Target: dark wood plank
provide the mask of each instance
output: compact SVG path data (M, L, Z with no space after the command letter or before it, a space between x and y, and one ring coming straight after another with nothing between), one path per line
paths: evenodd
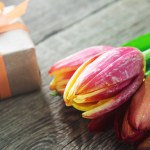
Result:
M30 1L30 2L28 10L25 16L23 17L25 22L28 26L31 31L31 34L33 39L35 43L40 43L38 42L42 41L48 37L66 28L73 25L73 24L78 22L101 9L103 9L109 5L110 5L116 0L106 0L108 1L102 0L93 0L95 1L87 0L81 0L83 1L78 0L74 1L74 0L34 0ZM14 4L18 4L24 0L3 0L6 4L7 5Z
M109 44L117 46L129 39L131 39L136 36L150 31L150 20L146 18L150 17L150 8L148 0L138 1L123 0L113 4L98 12L96 12L83 20L50 37L46 40L37 45L37 54L42 74L42 78L43 82L41 91L22 96L21 96L0 102L0 149L20 150L25 149L55 149L69 149L89 149L120 150L133 149L131 146L119 143L114 137L114 133L110 131L104 134L97 134L97 135L89 133L86 128L88 120L81 118L81 113L72 108L65 107L62 97L53 97L49 95L48 85L51 79L48 77L47 72L50 66L56 61L83 48L90 46L101 44Z
M62 150L73 150L77 149L86 150L110 150L108 149L113 150L131 150L133 149L132 145L130 148L129 145L119 142L116 140L114 134L112 130L109 131L105 133L93 134L89 134L89 132L86 132L80 135L70 143L62 148L64 149Z

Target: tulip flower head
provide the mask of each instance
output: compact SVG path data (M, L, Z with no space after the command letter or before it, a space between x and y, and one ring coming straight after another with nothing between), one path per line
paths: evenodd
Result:
M141 130L138 130L132 127L129 122L128 117L129 112L127 108L127 110L124 114L119 112L121 114L117 115L116 113L115 124L114 122L115 128L115 132L117 137L124 142L132 143L140 141L145 135L147 133Z
M58 93L63 94L64 92L64 90L68 82L77 69L85 62L92 57L98 54L99 55L100 55L112 49L114 47L108 46L94 46L96 47L91 47L83 50L72 55L66 58L59 61L52 66L49 71L49 75L53 76L54 78L50 84L50 89L52 90L56 90Z
M150 113L150 76L148 76L145 80L142 85L139 89L135 94L132 99L131 104L129 108L129 112L130 114L128 118L130 123L135 129L139 130L146 131L150 130L150 115L149 117Z
M64 101L67 106L72 106L78 110L83 111L82 116L91 120L88 126L89 131L94 132L102 132L106 130L111 128L114 124L115 133L117 138L122 141L134 144L138 150L150 149L150 119L149 115L150 111L150 99L149 101L150 93L149 91L150 87L150 43L150 34L146 34L128 42L129 43L124 44L125 47L114 48L110 46L98 46L92 47L85 49L66 58L57 62L50 68L49 75L53 76L54 78L50 84L50 89L54 90L63 95Z
M150 126L150 116L149 118L150 110L150 91L149 93L150 87L150 76L149 76L145 78L141 86L140 87L132 97L130 102L126 108L124 110L127 112L122 113L123 108L119 113L119 114L120 115L116 114L115 119L115 131L118 138L119 136L119 139L125 142L138 143L140 143L139 147L142 150L144 149L145 146L149 146L147 147L150 148L150 138L149 134ZM147 137L142 143L141 140L145 138L146 136Z
M129 99L136 91L143 81L144 75L144 57L142 53L138 49L130 47L122 47L118 48L115 48L102 54L103 55L93 57L81 65L76 71L69 81L66 87L64 94L64 100L67 106L72 106L79 110L83 111L85 112L81 115L86 118L93 119L101 116L113 110L121 105Z

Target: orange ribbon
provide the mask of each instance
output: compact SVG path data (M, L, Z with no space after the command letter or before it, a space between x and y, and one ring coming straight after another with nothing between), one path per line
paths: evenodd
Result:
M0 99L3 99L11 96L11 91L9 85L9 83L6 70L4 62L2 55L0 55Z
M25 14L28 4L29 0L26 0L17 6L11 11L6 14L3 13L3 11L5 6L1 1L0 4L0 33L7 32L11 30L20 29L27 31L28 31L27 27L22 23L19 22L13 23L14 20L18 18L24 14ZM6 68L2 54L0 54L0 99L3 99L11 96L11 88L10 90L9 82L7 74Z

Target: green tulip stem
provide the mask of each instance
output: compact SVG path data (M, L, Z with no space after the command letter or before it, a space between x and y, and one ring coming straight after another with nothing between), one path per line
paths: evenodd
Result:
M128 43L123 44L123 46L126 46L135 47L142 51L142 52L150 48L150 33L148 33L143 35L142 35L134 39L127 42Z
M146 77L150 75L150 71L147 71L145 74Z
M144 50L143 54L146 61L150 60L150 49L149 49L145 51Z
M145 59L146 65L146 76L150 74L150 49L146 50L143 52L143 54Z

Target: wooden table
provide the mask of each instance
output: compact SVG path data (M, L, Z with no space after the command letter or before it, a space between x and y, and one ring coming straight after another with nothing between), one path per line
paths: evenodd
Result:
M89 133L86 127L88 122L86 119L81 118L81 113L72 108L65 107L62 97L51 97L49 89L49 83L51 80L47 73L51 65L58 60L89 46L105 44L116 46L118 46L139 35L150 32L150 1L148 0L101 0L31 0L28 11L23 18L30 29L33 40L36 45L37 55L42 75L42 89L39 91L5 100L0 102L0 149L3 150L57 150L61 149L68 150L82 149L89 150L133 150L132 146L121 143L115 139L114 131L109 131L103 134L95 134ZM22 0L3 0L7 5L19 3Z

